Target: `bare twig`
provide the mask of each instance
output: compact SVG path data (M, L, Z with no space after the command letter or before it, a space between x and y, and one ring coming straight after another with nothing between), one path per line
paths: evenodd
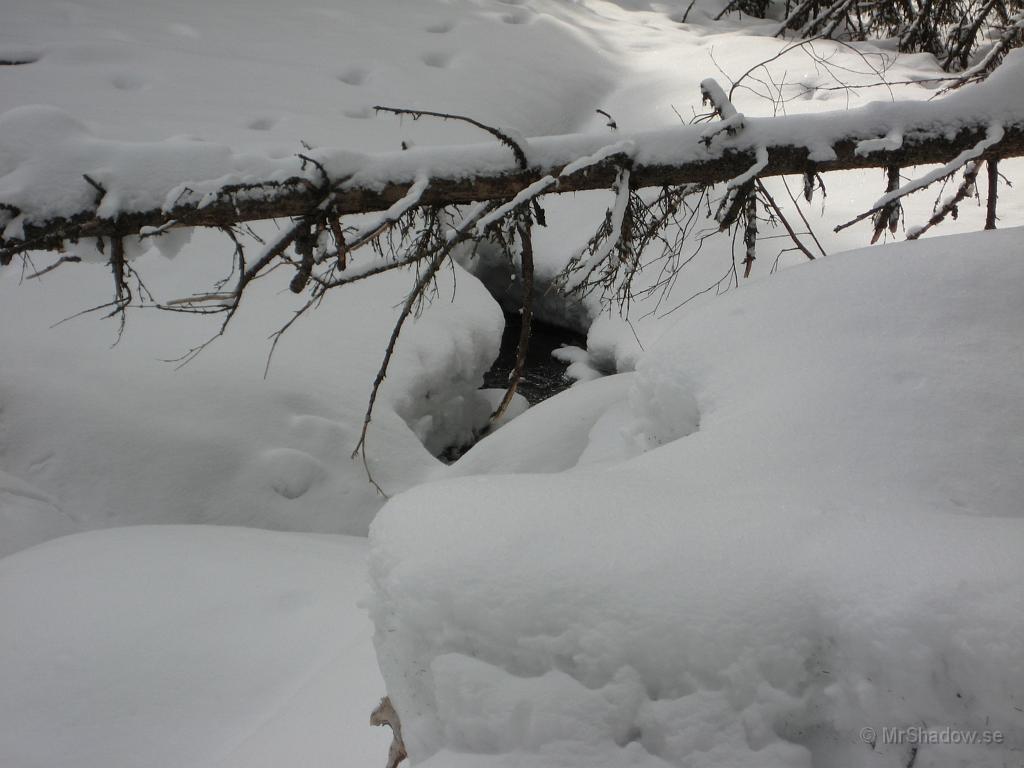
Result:
M875 244L887 228L894 235L897 229L902 207L898 199L894 199L874 215L874 231L871 240L871 244ZM898 191L900 180L900 167L890 165L886 170L887 176L887 182L886 193L892 193Z
M947 215L952 215L954 219L958 216L958 204L974 193L977 176L980 170L980 163L971 160L964 167L964 176L955 193L938 207L925 225L914 228L907 233L907 240L916 240L929 229L943 221Z
M516 362L510 374L508 387L500 403L490 417L489 426L493 426L506 412L513 399L524 372L531 333L533 308L534 274L532 236L532 220L528 214L523 216L517 226L521 244L521 273L523 289L522 296L520 333L517 345Z
M25 279L29 280L39 278L46 274L53 271L65 263L78 263L82 261L81 257L74 255L66 255L61 257L55 262L44 268L27 275Z
M986 209L986 215L985 230L996 229L997 213L998 183L999 180L998 159L989 159L987 162L987 179L988 183Z
M483 123L467 116L425 110L379 106L374 107L375 111L387 112L400 116L409 115L415 120L425 116L435 117L445 120L452 120L464 122L487 132L494 136L503 144L511 149L520 168L525 170L530 166L521 140L516 139L507 132L492 126Z
M774 199L760 180L756 180L756 184L758 189L774 213L777 219L782 223L794 245L805 255L808 260L815 260L815 256L811 252L802 242Z
M455 246L470 238L477 221L498 204L493 203L481 207L470 216L451 234L446 243L434 253L427 267L420 276L412 291L408 295L393 329L382 361L373 384L358 443L352 453L353 458L361 454L368 478L382 496L386 496L382 488L374 481L367 462L366 451L367 434L376 400L385 377L403 326L436 274Z
M879 212L897 200L927 187L936 182L950 177L966 164L979 158L991 147L999 142L1005 133L1003 127L997 123L991 123L987 130L986 137L973 146L963 151L955 158L942 167L908 183L897 189L886 193L869 209L848 222L835 227L836 233Z

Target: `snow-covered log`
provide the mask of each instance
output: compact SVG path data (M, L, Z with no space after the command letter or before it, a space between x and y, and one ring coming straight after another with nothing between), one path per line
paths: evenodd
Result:
M168 228L199 226L223 227L254 220L305 215L327 206L333 216L388 210L417 191L416 206L436 206L510 199L549 176L555 180L542 191L546 194L612 187L624 167L629 167L631 188L728 181L758 166L758 177L863 168L945 163L983 142L995 122L1004 126L1004 135L975 160L1024 155L1024 57L1014 52L992 78L980 85L932 102L873 103L859 109L818 114L746 119L744 131L702 142L704 127L697 125L614 136L580 135L535 138L526 143L529 166L525 171L506 145L419 148L387 154L365 155L330 149L316 149L295 157L276 159L237 154L227 148L200 142L121 143L97 139L66 114L48 108L26 107L0 115L0 154L13 161L12 170L0 178L0 260L7 264L18 251L60 249L68 240L165 232ZM893 135L902 135L902 143L879 141ZM580 166L579 159L590 156L601 158Z

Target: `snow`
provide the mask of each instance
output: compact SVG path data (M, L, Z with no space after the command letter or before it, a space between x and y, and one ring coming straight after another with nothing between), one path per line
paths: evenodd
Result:
M408 289L406 272L349 288L319 307L315 324L300 324L277 346L267 380L263 379L270 334L290 317L281 282L261 285L225 336L179 371L163 360L179 356L213 332L210 324L189 325L183 316L157 312L133 315L122 342L111 351L114 330L85 319L45 329L108 290L106 269L53 272L40 281L17 286L18 273L6 269L0 279L5 294L0 339L6 354L20 363L0 368L3 470L21 486L0 482L0 488L20 499L33 487L31 507L18 503L18 527L0 536L0 552L13 552L59 533L128 524L176 522L211 523L361 535L384 500L367 481L363 463L350 457L361 428L368 394L393 322L393 309ZM439 297L405 333L369 434L371 471L384 490L392 494L428 477L440 464L428 451L463 441L488 418L488 402L476 389L496 352L502 326L501 313L476 281L446 273L438 281ZM171 297L197 274L218 275L207 254L222 246L205 233L172 262L150 254L139 267Z
M767 166L768 160L768 153L765 147L759 146L756 150L756 161L750 168L739 176L729 180L726 184L726 189L732 189L741 187L756 178L761 171Z
M413 184L406 195L394 204L386 211L379 215L371 216L370 221L364 224L362 228L353 238L353 243L367 239L387 224L397 221L411 209L415 207L429 183L429 178L422 174Z
M138 526L67 537L0 559L0 755L5 766L153 766L373 765L386 753L390 735L367 727L368 718L383 686L374 662L367 617L354 606L365 591L365 539L303 535L209 526Z
M965 150L947 164L932 170L920 177L880 197L871 209L881 209L895 199L925 187L944 177L958 170L969 162L978 157L986 150L1001 140L1005 133L1002 125L998 123L992 123L987 130L985 139L975 146Z
M476 233L478 237L483 235L487 228L524 203L530 201L549 188L557 183L557 178L550 176L545 176L529 185L518 193L509 201L499 206L493 211L482 217L476 225Z
M595 463L598 459L593 452L607 453L610 449L605 439L593 439L609 430L603 424L618 413L608 414L611 407L624 398L634 376L627 373L604 377L574 386L570 396L555 397L538 404L522 415L512 420L499 431L478 443L444 474L448 476L470 476L513 473L558 473L582 464ZM620 459L640 452L621 437L614 446L619 452L614 458Z
M579 267L577 275L566 282L565 291L569 293L576 291L609 256L619 243L630 197L630 170L625 167L619 171L614 186L615 197L608 213L610 230L608 234ZM585 247L579 254L581 260L586 251Z
M1020 229L853 252L801 267L684 315L628 377L584 384L534 408L466 456L471 475L421 486L392 499L371 526L374 636L388 690L404 722L406 742L415 765L645 765L712 766L907 765L909 745L865 744L860 728L891 726L998 730L1004 744L957 749L922 745L919 758L926 765L1003 765L1024 746L1020 697L1024 666L1018 642L1024 615L1020 478L1024 464L1021 311L1016 289L1024 270L1014 250ZM534 432L516 432L519 423L588 402L585 419L570 416L576 447L553 445L552 455L567 455L558 474L539 474L553 456L503 464L534 449ZM606 461L572 467L583 435L590 451L604 443ZM599 413L614 414L615 427L596 437L590 426ZM628 434L647 439L639 457L620 449ZM473 475L487 466L523 474Z
M303 177L314 183L323 167L342 191L356 189L380 190L391 183L411 183L419 192L425 178L460 179L482 173L511 173L516 167L506 147L493 144L451 147L414 147L406 151L361 155L346 148L309 150L309 154L320 166L314 168L298 155L282 158L235 152L224 146L200 141L175 139L162 142L113 142L92 137L78 121L54 107L18 107L0 116L0 202L19 211L3 230L6 239L20 239L25 225L93 210L100 218L114 218L117 214L192 205L201 208L213 201L217 190L228 184L259 185ZM899 133L916 142L940 133L953 136L960 128L988 126L993 143L1001 133L993 126L1024 123L1023 52L1009 53L1002 67L979 87L955 93L938 102L896 103L875 102L854 110L820 114L747 119L738 112L712 127L689 126L634 133L626 139L636 146L633 159L639 165L659 166L699 161L721 155L726 149L758 151L758 162L749 174L762 170L767 163L764 146L806 147L815 161L833 159L832 145L845 138L861 142ZM605 151L606 137L586 134L531 139L528 143L530 164L544 169L570 165L581 158ZM542 177L507 205L530 199L556 183L553 177ZM731 135L712 143L728 127ZM99 201L93 182L103 187ZM267 194L258 185L250 194ZM407 203L419 197L413 192Z
M384 679L380 677L361 600L367 527L384 502L352 455L384 345L413 277L401 271L336 291L285 335L263 380L269 337L302 305L279 273L257 282L225 335L181 371L166 363L211 337L220 319L136 312L115 348L116 326L90 317L50 326L110 297L109 271L90 241L72 249L87 262L24 281L16 266L0 269L0 765L9 766L365 766L384 760L390 735L365 723L385 691L398 703L416 762L447 766L807 764L906 766L906 748L858 743L860 726L902 723L1002 728L1008 747L959 753L971 765L1013 763L1020 748L1020 466L1018 230L845 255L767 279L774 248L760 250L750 288L724 298L702 293L686 313L671 310L715 280L729 260L728 243L711 240L663 300L639 299L628 322L584 304L538 295L538 311L588 331L587 349L562 352L582 378L615 371L530 409L517 397L503 425L448 468L431 454L471 439L502 393L477 389L501 336L501 312L470 271L510 294L508 259L488 260L486 246L440 275L436 300L404 330L370 427L367 463L392 501L375 525L372 609ZM770 66L790 102L773 105L741 87L733 94L746 128L705 148L698 127L680 127L708 75L734 78L781 50L776 21L711 24L718 2L697 2L683 26L681 6L640 0L345 0L330 7L263 0L5 0L0 40L0 63L0 201L16 201L31 217L97 205L113 213L188 200L200 205L220 183L321 177L299 152L362 185L516 167L510 151L466 123L375 115L375 103L465 114L525 140L531 163L566 162L565 175L619 153L639 163L792 140L824 153L833 110L896 98L923 101L935 91L919 85L865 87L885 46L813 44L838 68L831 73L798 50ZM1012 54L989 88L912 106L877 103L843 117L865 142L937 129L952 117L1010 125L1021 116L1021 56ZM162 302L204 292L230 272L232 243L211 231L176 229L131 245L144 280ZM605 217L607 191L542 199L549 225L533 231L539 285L547 285ZM830 229L867 208L885 185L875 172L830 175L827 210L804 209L830 253L864 242L864 232ZM893 81L935 76L930 56L899 56L887 71ZM978 229L980 217L965 206L940 232ZM1018 196L1001 195L1001 225L1022 220ZM366 249L350 255L350 276L381 265ZM927 747L915 765L948 765L957 755ZM907 217L928 218L931 201L907 199ZM0 226L12 237L26 221L0 209ZM823 91L838 71L859 89ZM380 216L344 221L368 232ZM764 183L783 202L779 180Z

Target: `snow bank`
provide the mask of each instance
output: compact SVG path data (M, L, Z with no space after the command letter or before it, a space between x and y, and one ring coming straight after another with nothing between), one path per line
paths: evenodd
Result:
M116 529L63 538L0 560L0 764L10 768L235 767L373 765L386 753L389 735L368 725L368 715L380 697L381 683L374 661L366 616L356 605L365 588L365 540L210 527L160 526Z
M565 472L460 478L419 487L390 501L373 524L371 563L376 650L415 765L451 765L906 766L914 759L910 743L884 744L883 727L998 731L1002 744L965 746L920 745L916 765L1005 765L1024 749L1024 656L1017 638L1024 634L1022 479L1024 473L1024 350L1021 339L1019 229L860 251L808 265L689 313L640 361L630 396L608 405L623 425L645 424L650 450L635 459ZM880 734L872 745L860 737L867 726ZM515 421L491 439L512 438ZM607 434L606 445L622 440L622 429ZM698 431L687 430L696 403Z
M23 238L25 225L86 212L105 219L123 213L208 205L218 189L228 184L270 182L301 176L316 184L320 167L341 183L338 190L376 190L393 183L424 183L424 178L460 180L474 175L512 173L518 169L508 148L494 142L469 146L419 147L388 153L356 154L348 147L307 151L321 165L316 168L295 156L282 159L236 152L224 146L198 141L118 142L95 138L67 113L51 107L21 106L0 115L0 202L5 206L3 238L14 241ZM1002 128L1015 129L1024 123L1024 53L1013 51L987 81L934 102L874 102L858 109L744 120L744 129L724 138L721 131L712 141L707 128L697 125L633 133L615 141L602 134L560 135L528 140L528 163L546 174L564 165L574 169L619 151L640 168L702 162L731 150L756 152L757 162L726 185L739 187L768 165L767 147L805 147L811 160L825 162L837 159L833 146L841 140L857 140L862 155L882 137L902 136L911 144L939 136L954 136L962 129L989 128L989 145L1003 138ZM520 192L513 200L481 221L478 231L513 207L556 185L557 179L547 175ZM259 187L252 194L263 196L267 191Z
M110 291L108 270L87 267L47 275L42 282L17 285L17 271L0 271L0 345L9 364L0 365L0 475L0 555L66 532L137 523L209 523L362 535L384 500L368 482L362 462L349 456L357 443L369 392L397 311L412 278L406 272L347 288L290 331L278 346L266 381L263 376L272 331L288 320L295 306L277 275L259 287L222 339L180 371L162 360L178 357L214 333L216 325L162 312L133 314L120 344L111 349L116 328L89 318L46 328L76 310L107 300ZM480 285L466 274L441 276L437 300L404 332L369 431L368 456L375 479L390 494L422 481L442 465L427 450L465 441L472 428L486 422L490 403L476 390L496 353L503 325L501 311ZM171 262L151 253L138 264L162 299L185 295L194 279L213 281L226 264L217 262L225 244L199 232L188 250Z

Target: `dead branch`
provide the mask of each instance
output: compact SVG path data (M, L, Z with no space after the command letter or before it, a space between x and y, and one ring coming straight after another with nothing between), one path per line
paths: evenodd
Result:
M911 229L907 234L907 240L916 240L925 232L932 227L942 222L948 215L952 215L954 219L958 217L958 204L975 192L977 176L980 170L980 164L972 160L964 166L964 176L955 193L938 206L929 220L925 225Z
M756 255L756 247L758 230L757 225L757 212L756 195L751 191L746 198L744 208L744 244L745 248L744 269L744 278L749 278Z
M998 159L989 159L987 162L987 178L988 184L986 208L986 215L985 230L996 229L997 213L998 181L999 180Z
M467 116L424 110L375 106L374 110L380 112L386 112L401 116L407 115L416 120L424 116L435 117L444 120L452 120L466 123L485 131L496 137L500 142L511 149L520 168L526 170L529 165L523 145L523 140L515 138L508 132L483 123Z
M66 263L79 263L82 261L81 257L74 255L66 255L61 257L53 263L44 268L27 275L25 279L29 280L39 278L46 274L53 271Z
M784 176L781 180L786 192L805 227L807 233L815 244L822 257L829 255L815 234L813 227L807 219L798 200L789 187ZM819 176L811 174L804 176L804 197L808 203L812 198L815 187L813 182L816 178L822 193L823 197L826 196L825 187Z
M757 180L756 184L759 191L774 213L775 216L783 226L796 247L805 255L808 260L815 260L815 256L811 252L802 242L774 199L767 190L761 180Z
M1004 135L1003 127L994 122L986 131L986 136L973 146L965 149L942 167L911 181L897 189L886 193L869 209L848 222L835 227L836 233L878 213L895 202L908 195L921 190L938 181L947 179L968 163L980 161L991 147L998 144Z
M873 218L874 228L871 244L875 244L887 228L892 235L896 233L902 208L898 199L894 199L877 212ZM896 166L890 166L886 169L887 177L887 185L886 190L887 194L895 193L900 187L900 169Z
M534 285L534 271L532 237L532 220L527 213L517 225L517 229L521 244L521 274L523 288L521 310L521 324L515 364L510 374L508 386L502 399L490 418L488 427L492 427L504 415L512 401L524 372L531 334Z
M368 431L377 397L395 350L401 330L417 305L422 299L435 276L456 245L470 238L479 219L496 207L495 202L479 207L461 223L457 229L450 233L444 245L438 248L432 256L426 269L422 272L413 289L408 295L390 336L383 359L373 383L358 443L352 453L352 459L361 454L368 478L382 496L387 496L382 488L374 481L367 462L366 445Z

